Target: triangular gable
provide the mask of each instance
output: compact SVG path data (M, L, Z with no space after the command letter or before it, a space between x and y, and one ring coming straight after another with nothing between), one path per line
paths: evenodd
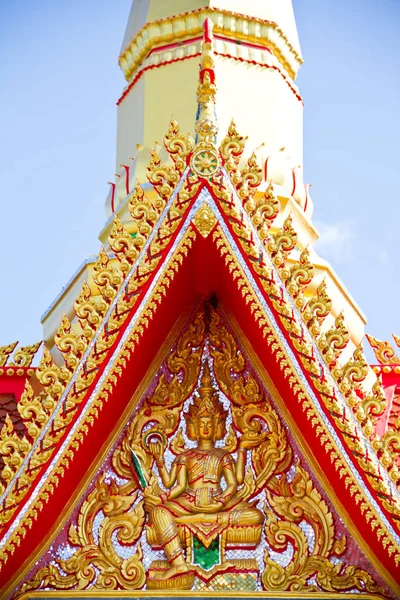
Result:
M101 252L93 274L100 293L96 297L85 283L75 305L79 330L64 317L54 340L66 363L59 367L46 350L36 374L45 392L37 397L28 384L23 399L36 409L23 419L35 423L34 434L26 439L28 450L15 449L14 471L2 496L2 524L1 557L3 589L12 590L37 558L39 529L46 547L60 526L65 501L75 504L86 474L106 451L114 430L124 421L130 398L146 385L148 373L155 369L156 356L177 321L199 297L215 292L225 311L235 318L251 346L254 360L270 374L284 402L284 409L299 429L299 434L314 456L321 477L334 488L346 510L337 503L337 509L347 523L353 522L359 543L378 565L387 583L397 592L399 546L399 506L397 456L392 437L377 438L374 428L378 416L384 411L385 399L378 381L369 392L360 387L369 369L360 347L349 362L340 365L340 355L349 338L340 314L331 330L323 330L323 320L330 314L331 304L323 283L314 296L306 295L314 273L306 249L289 263L287 259L296 246L296 235L290 218L280 227L269 229L279 214L279 203L272 186L260 192L261 172L254 155L242 171L238 166L245 142L232 126L219 151L210 137L210 128L201 140L202 126L211 118L210 105L215 92L207 75L211 70L207 53L208 68L202 70L197 146L191 143L173 122L164 142L175 166L164 166L154 151L148 173L155 190L147 198L139 184L127 201L137 233L131 236L116 216L108 241L113 255Z
M162 558L162 552L146 527L141 488L131 461L131 448L145 450L142 440L153 432L169 437L170 449L165 457L169 467L184 446L195 446L186 436L184 415L193 400L194 390L198 389L206 362L210 367L214 384L227 411L227 436L220 444L236 454L238 446L237 432L250 440L256 436L258 444L247 452L248 473L253 473L246 483L244 497L265 512L264 537L256 547L248 536L243 543L226 540L225 555L230 567L212 578L206 569L198 569L194 590L206 592L230 590L229 581L235 577L237 592L266 591L283 593L294 588L299 592L356 590L368 593L370 598L389 593L377 583L381 578L364 557L310 470L307 460L292 435L297 426L288 427L279 413L278 404L284 404L272 383L268 387L261 381L220 309L214 309L212 301L195 309L140 400L135 394L129 404L130 418L124 424L95 478L89 485L51 546L22 583L16 598L27 598L33 591L101 588L106 585L108 589L137 589L144 585L147 571L152 563Z

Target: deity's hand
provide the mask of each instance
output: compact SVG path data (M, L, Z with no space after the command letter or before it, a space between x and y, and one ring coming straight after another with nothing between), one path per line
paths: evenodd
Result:
M157 462L163 458L164 452L164 447L161 441L156 441L154 442L150 442L148 445L149 450Z
M156 496L152 493L152 489L150 487L146 487L143 492L145 509L148 513L152 508L159 505L162 503L160 497Z
M244 450L248 450L252 449L257 446L259 446L262 441L264 441L266 434L262 433L263 434L257 434L259 435L253 437L244 435L241 436L239 442L239 448Z
M223 510L224 508L223 504L219 502L215 502L205 506L192 507L191 511L198 513L202 513L211 514L219 512Z

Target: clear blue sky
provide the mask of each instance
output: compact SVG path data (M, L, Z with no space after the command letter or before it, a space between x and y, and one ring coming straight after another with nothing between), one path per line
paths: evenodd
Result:
M104 200L114 173L116 105L124 83L117 61L131 0L71 0L67 2L3 0L0 4L0 71L2 86L0 97L0 165L1 197L0 235L2 254L0 306L0 345L19 339L21 343L32 343L42 338L40 316L86 256L99 251L97 236L105 220ZM392 331L400 335L400 318L397 308L400 291L398 240L400 211L397 174L399 158L400 122L398 108L400 85L398 78L400 8L397 0L293 0L305 63L297 80L305 102L305 181L313 183L314 219L321 231L320 252L334 267L368 318L367 332L386 339Z

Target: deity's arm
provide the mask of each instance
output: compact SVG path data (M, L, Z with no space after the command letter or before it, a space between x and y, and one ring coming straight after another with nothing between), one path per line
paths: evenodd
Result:
M236 492L238 487L238 483L235 470L234 462L231 456L227 455L229 458L224 460L223 476L227 485L223 493L219 496L218 501L226 505L229 500L234 496Z
M177 474L177 466L175 462L172 465L170 473L166 468L164 459L157 459L156 462L160 476L164 486L169 489L173 486L176 480Z
M180 497L187 487L187 468L186 463L179 459L176 463L176 484L171 490L168 495L168 499L171 500Z
M245 476L246 456L246 449L244 448L239 447L237 456L236 467L236 476L238 485L242 485L244 481Z

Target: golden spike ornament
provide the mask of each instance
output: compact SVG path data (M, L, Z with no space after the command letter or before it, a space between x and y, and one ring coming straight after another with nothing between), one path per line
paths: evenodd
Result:
M294 300L297 307L301 309L305 305L304 291L312 281L315 272L314 265L310 262L309 251L306 247L300 255L299 260L288 270L283 270L281 274L285 282L286 287L291 296Z
M72 373L74 373L87 347L87 340L76 333L69 320L64 313L54 339L56 345L62 354L65 362L66 368Z
M268 238L270 227L280 211L280 205L274 191L272 183L270 183L267 189L263 192L261 196L257 196L257 199L255 209L249 213L253 224L256 228L261 242L265 242Z
M215 113L216 91L217 91L214 65L212 25L211 19L206 19L204 23L204 33L203 37L199 79L197 90L198 112L195 126L196 134L196 143L191 156L190 163L191 169L197 176L208 179L212 178L219 172L221 164L220 156L217 148L215 144L218 127Z
M112 265L109 257L102 246L99 253L98 258L93 268L93 278L103 298L107 304L110 304L114 298L124 279L123 275L120 269Z
M279 268L285 266L287 255L295 248L297 241L297 234L293 228L293 222L290 214L285 220L281 229L271 236L266 245L267 249L271 256L274 265Z
M322 333L317 340L317 344L323 356L325 361L329 367L333 366L336 362L337 359L343 350L347 345L350 337L349 333L344 323L344 316L342 312L335 318L334 327L330 328L326 333Z
M315 338L320 334L320 327L323 321L329 315L332 305L332 301L328 295L326 282L322 281L318 287L315 294L305 306L302 313L303 318L312 336Z
M12 361L8 366L19 367L29 367L31 364L36 354L42 343L43 342L38 342L38 343L24 347L21 347L16 350L13 356Z
M10 356L15 349L18 344L18 341L11 344L0 347L0 367L5 367Z
M379 363L383 365L396 364L400 364L400 358L396 355L394 350L390 343L385 341L378 340L378 339L366 333L366 337L370 345L374 352L375 356Z
M224 161L224 165L232 181L236 174L238 169L240 159L243 153L247 138L240 135L237 130L236 123L232 120L229 126L227 134L222 141L219 150Z
M164 140L164 144L169 154L173 158L175 169L181 176L183 173L186 168L186 159L193 149L193 141L182 133L178 124L175 119L171 119L169 128Z

